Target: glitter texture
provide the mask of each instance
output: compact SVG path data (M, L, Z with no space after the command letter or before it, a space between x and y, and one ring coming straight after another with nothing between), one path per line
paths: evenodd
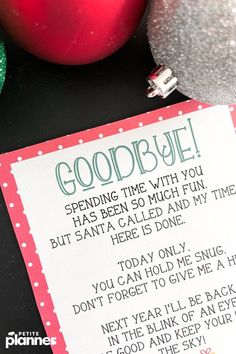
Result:
M179 85L178 90L185 95L200 101L216 104L229 104L236 103L236 0L198 0L193 2L188 0L152 0L148 21L148 33L149 41L154 59L157 65L164 64L172 70L174 75L178 78Z
M5 79L6 67L6 58L4 45L2 41L0 39L0 92L1 92L3 84Z

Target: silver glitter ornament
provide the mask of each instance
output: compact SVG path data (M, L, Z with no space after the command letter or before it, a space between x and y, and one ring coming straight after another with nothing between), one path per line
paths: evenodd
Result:
M215 104L229 104L236 103L236 0L199 0L195 1L187 0L152 0L150 7L148 21L148 36L151 49L155 61L159 68L170 70L171 76L165 80L165 84L174 78L178 78L177 89L185 95L199 101ZM153 72L148 79L150 84L149 91L149 97L160 93L160 77ZM170 93L176 87L170 85ZM166 96L168 92L161 92Z

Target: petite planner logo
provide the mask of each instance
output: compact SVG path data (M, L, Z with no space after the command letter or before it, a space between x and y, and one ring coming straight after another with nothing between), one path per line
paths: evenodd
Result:
M13 331L9 332L5 339L5 348L8 349L13 346L44 346L55 345L56 343L56 337L43 337L39 336L39 332L29 332L25 331L16 333Z

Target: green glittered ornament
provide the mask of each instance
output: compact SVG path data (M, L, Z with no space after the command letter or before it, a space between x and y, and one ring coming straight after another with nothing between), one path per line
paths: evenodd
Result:
M0 93L1 91L4 83L6 71L6 59L5 48L3 43L0 38Z

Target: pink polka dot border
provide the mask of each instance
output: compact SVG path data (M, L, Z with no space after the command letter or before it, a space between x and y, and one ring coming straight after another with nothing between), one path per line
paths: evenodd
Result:
M175 105L166 107L136 116L127 118L116 122L66 136L8 153L0 155L0 183L13 226L24 260L36 301L37 306L48 337L57 337L57 344L51 347L54 354L64 354L68 353L62 330L56 314L50 292L48 288L46 279L43 272L39 256L36 249L33 236L27 218L27 212L24 211L20 195L18 193L14 176L11 171L11 163L20 163L25 160L31 158L41 158L46 154L89 142L117 134L122 134L133 129L139 129L143 126L163 121L175 117L182 119L183 115L199 110L205 109L211 106L195 101L186 101ZM236 105L230 105L229 108L235 128L236 126Z

